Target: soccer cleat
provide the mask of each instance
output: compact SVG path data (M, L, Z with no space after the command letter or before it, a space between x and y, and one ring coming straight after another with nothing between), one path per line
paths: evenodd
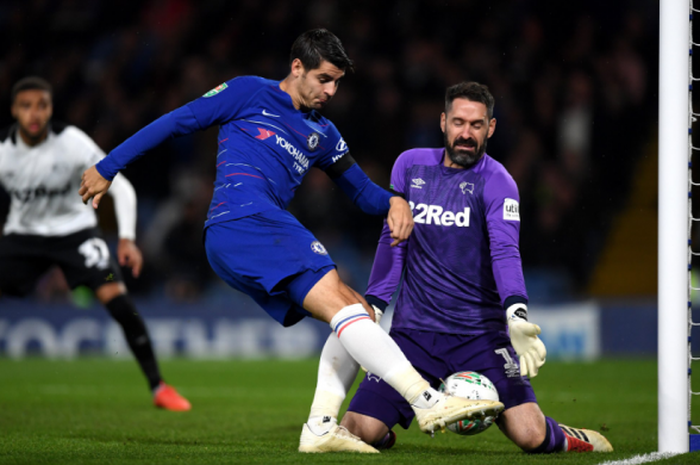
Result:
M320 435L314 434L306 423L303 425L298 452L308 453L345 452L378 453L378 450L362 441L360 438L352 434L344 426L335 425L328 431Z
M458 421L466 419L475 420L483 420L487 417L497 417L500 412L504 410L504 405L500 402L489 400L471 400L446 394L437 403L430 408L424 409L413 407L421 431L428 434L432 434L439 429L443 429L448 425Z
M156 407L172 411L189 411L191 408L191 404L183 397L171 386L161 381L160 385L156 389L154 393L153 400Z
M604 436L597 432L592 430L575 428L559 424L567 439L567 452L612 452L613 448L609 441Z

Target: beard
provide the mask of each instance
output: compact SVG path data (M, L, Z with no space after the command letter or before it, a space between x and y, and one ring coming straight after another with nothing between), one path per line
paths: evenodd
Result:
M479 161L485 152L487 144L487 139L485 139L483 144L479 145L477 141L472 139L457 138L451 145L447 139L447 134L444 135L445 149L447 154L452 162L464 168L467 168L472 166ZM465 146L467 148L475 148L474 152L464 150Z
M25 139L30 141L32 145L34 145L42 141L46 136L48 132L48 123L35 133L30 133L27 129L20 125L19 128L20 133L24 136Z

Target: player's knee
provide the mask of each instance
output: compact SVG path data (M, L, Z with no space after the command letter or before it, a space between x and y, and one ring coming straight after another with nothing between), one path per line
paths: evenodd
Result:
M384 439L389 430L383 422L371 417L353 412L347 412L340 423L352 433L361 438L365 443L370 444L376 443Z
M498 420L498 426L507 437L516 445L526 452L532 451L538 448L545 440L547 433L547 427L545 419L536 403L527 403L508 409L502 414Z
M361 303L361 297L356 293L341 280L336 270L331 270L322 279L317 282L305 296L303 304L304 308L310 312L315 317L323 321L330 322L335 315L344 308L356 304Z
M126 294L126 289L125 285L121 282L111 282L102 285L95 290L95 295L100 302L104 305L106 305L113 300L121 295Z
M508 436L513 442L525 452L530 452L536 449L544 442L546 434L546 429L538 427L537 425L530 423L531 424L525 423L514 427Z
M533 451L539 447L543 443L544 438L537 439L533 437L527 437L517 441L516 444L519 447L525 452L529 452Z

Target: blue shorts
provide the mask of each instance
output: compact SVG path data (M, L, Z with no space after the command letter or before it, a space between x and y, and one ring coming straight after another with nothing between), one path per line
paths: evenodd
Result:
M311 314L303 308L303 301L313 286L335 266L322 244L288 212L283 210L268 210L243 218L210 225L205 231L205 249L210 264L216 273L230 286L250 296L273 318L285 326L290 326Z
M518 360L507 333L500 332L474 336L455 335L413 330L392 330L390 334L419 373L436 389L441 385L441 380L458 371L476 371L486 376L493 382L506 409L528 402L536 402L536 397L528 379L520 376ZM361 383L347 410L379 419L390 428L399 423L405 430L409 427L414 415L409 403L391 387L375 375L368 373Z

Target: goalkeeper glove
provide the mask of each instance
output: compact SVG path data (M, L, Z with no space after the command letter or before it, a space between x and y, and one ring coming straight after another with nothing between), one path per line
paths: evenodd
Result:
M522 376L528 376L532 378L536 376L540 367L545 363L546 357L546 349L544 343L537 337L541 332L540 326L527 321L527 306L522 303L517 303L509 306L506 312L507 321L511 342L515 350L519 357L521 373Z
M374 321L379 324L384 312L389 304L374 296L370 295L366 295L365 298L368 304L370 304L375 313L375 317Z
M375 323L379 325L382 317L383 315L383 311L379 309L380 308L374 305L371 305L371 306L374 311L375 315L375 320L374 318Z

